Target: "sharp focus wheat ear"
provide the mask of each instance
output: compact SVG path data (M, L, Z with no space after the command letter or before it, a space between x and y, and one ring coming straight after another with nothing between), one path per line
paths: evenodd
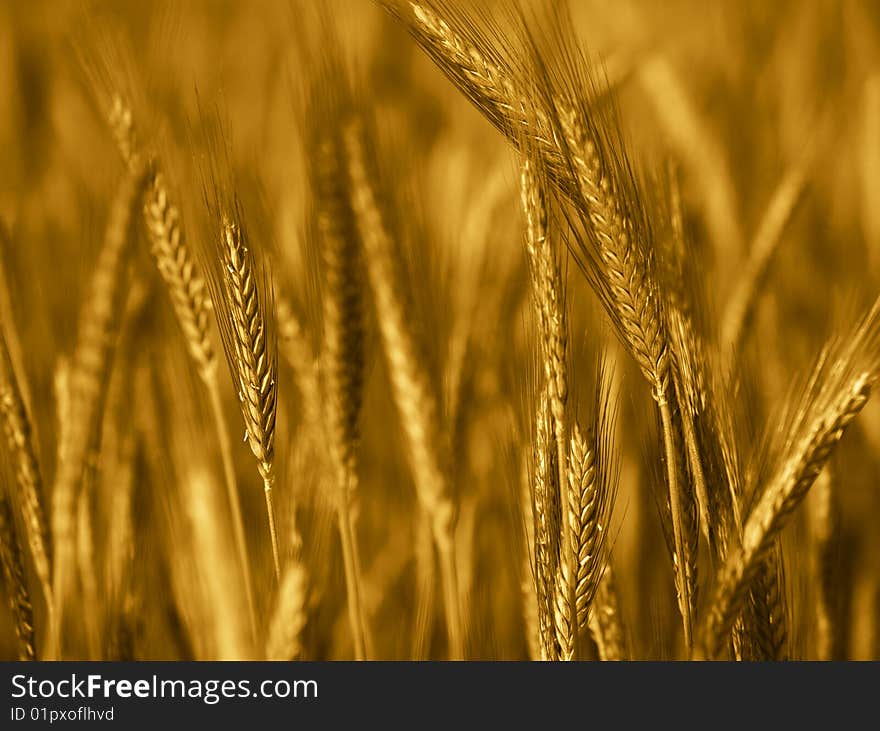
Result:
M561 501L567 506L577 500L570 495L567 441L568 430L566 408L568 395L567 374L567 326L562 278L553 245L548 236L548 215L544 191L531 161L527 160L523 164L521 178L521 197L526 220L526 244L532 280L533 297L537 312L543 355L544 371L556 448L557 482L565 499ZM555 609L557 636L564 659L574 659L577 650L578 626L576 600L578 525L566 508L563 515L560 543L559 579L556 586Z
M17 501L23 516L27 540L36 574L44 593L51 620L54 609L51 587L51 540L43 503L43 484L34 446L30 421L15 374L5 336L0 332L0 413L10 455L10 461L14 466Z
M596 386L590 423L584 432L576 424L571 437L568 505L565 511L567 518L572 524L577 539L576 562L576 599L578 630L593 626L589 620L597 609L604 612L601 623L597 625L606 656L620 656L623 652L623 640L616 594L613 584L605 587L602 606L594 607L594 599L599 591L604 573L607 569L609 524L618 482L618 462L613 440L616 416L614 400L611 395L611 380L604 361L600 360L596 374Z
M274 448L277 396L277 346L274 315L274 289L263 260L248 240L239 203L234 199L228 202L218 203L220 271L210 281L227 360L237 389L241 413L246 426L246 439L255 458L263 483L276 578L280 580L280 561L272 492L275 478L274 463Z
M62 609L70 584L75 553L75 509L95 444L100 435L100 426L125 293L124 280L134 232L134 211L146 181L146 170L138 166L126 175L111 209L104 241L80 316L76 344L70 366L68 394L72 425L65 444L66 456L59 462L52 494L54 547L53 595L56 602L56 618L60 629L62 620Z
M144 200L143 215L151 245L150 250L170 298L192 359L201 378L207 388L222 459L228 500L232 514L238 557L246 588L252 631L256 632L256 618L249 558L229 433L224 415L215 355L209 332L211 303L204 280L185 238L185 232L178 207L173 201L164 176L155 161ZM131 168L141 157L131 108L120 95L116 93L107 119L124 162Z
M0 488L0 565L14 620L16 634L18 641L18 659L22 661L32 661L37 659L34 625L33 609L27 585L22 549L16 532L12 506L4 488Z
M571 441L570 502L570 512L576 519L578 543L577 582L576 594L579 628L586 625L592 601L605 571L607 539L611 509L616 486L610 474L614 469L601 461L613 459L600 445L592 431L585 437L576 425Z
M468 18L454 17L450 6L431 0L413 2L406 0L381 0L387 10L403 21L413 38L450 80L496 128L514 144L519 145L524 141L536 149L554 182L571 193L577 190L558 147L548 116L544 110L536 109L529 83L522 78L522 64L514 67Z
M846 429L867 402L877 377L880 354L878 339L880 304L879 300L834 358L827 354L821 359L808 388L796 410L782 449L771 474L743 525L741 545L730 552L718 575L716 589L706 623L705 636L709 653L715 656L723 646L751 585L789 516L806 494L842 437Z
M306 602L306 577L304 569L296 559L291 559L284 571L278 591L275 608L269 621L266 643L266 660L285 661L298 659L301 652L301 634L306 622L305 606Z
M433 538L437 547L443 586L450 654L456 659L464 656L464 641L460 611L454 533L455 511L447 476L447 467L440 424L439 397L424 361L423 346L416 335L410 313L410 299L394 240L387 226L386 212L377 196L375 168L368 157L369 143L363 123L351 123L345 133L352 201L365 254L368 276L397 406L408 445L419 501L431 521Z

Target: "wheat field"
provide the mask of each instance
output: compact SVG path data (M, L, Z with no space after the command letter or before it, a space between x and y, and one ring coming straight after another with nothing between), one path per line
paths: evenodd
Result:
M439 660L809 660L880 659L880 404L870 398L880 369L880 14L873 2L656 2L401 0L128 2L3 0L0 4L0 438L1 659L134 660Z

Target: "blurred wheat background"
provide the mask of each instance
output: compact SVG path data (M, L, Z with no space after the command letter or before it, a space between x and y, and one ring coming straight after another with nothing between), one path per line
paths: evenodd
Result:
M880 12L873 2L676 2L468 3L463 0L108 2L0 1L0 271L3 569L0 655L5 659L880 659L880 404L869 399L880 365Z

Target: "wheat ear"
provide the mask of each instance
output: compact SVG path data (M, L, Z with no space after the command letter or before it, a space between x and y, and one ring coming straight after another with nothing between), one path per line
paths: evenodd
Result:
M279 587L275 607L269 621L265 652L267 660L284 661L298 659L302 649L301 642L301 634L306 622L306 576L304 568L296 558L291 558L285 569Z
M369 158L368 138L362 122L353 122L346 128L345 137L352 201L364 250L368 276L396 402L407 443L419 501L431 521L432 534L438 553L444 596L450 655L458 660L465 655L454 540L455 510L448 479L440 420L438 388L431 381L425 361L424 346L416 335L410 315L410 296L401 269L401 262L386 221L386 213L377 195L375 166Z
M22 513L27 542L35 571L45 598L50 620L50 637L55 641L54 606L51 583L51 538L44 508L43 483L34 445L30 420L15 373L5 335L0 332L0 414L14 471L17 488L17 502Z
M667 329L661 307L661 297L642 248L646 242L634 242L633 233L638 231L637 215L631 214L626 208L639 205L619 190L583 117L571 108L571 112L560 111L559 123L567 145L588 221L588 232L593 241L593 252L583 254L584 259L593 258L593 265L598 271L600 294L622 338L652 389L660 414L673 530L676 583L686 645L692 647L692 612L695 563L688 536L690 522L686 517L691 499L687 485L680 482L680 454L674 417L675 395L670 379L671 373Z
M343 552L349 613L356 659L367 659L369 637L361 599L362 587L361 563L353 520L354 494L358 484L357 447L360 437L359 420L362 397L364 364L363 339L363 263L354 215L350 206L344 155L340 139L325 136L317 145L313 169L313 175L324 268L323 316L324 338L322 362L327 399L327 417L332 459L336 467L337 487L336 508Z
M52 494L54 551L53 597L56 603L56 621L61 629L63 616L62 609L70 583L75 550L75 510L96 441L100 438L100 426L125 293L124 280L134 234L134 211L146 181L146 170L142 167L136 167L127 173L111 208L104 241L80 315L77 339L70 366L68 390L72 426L66 439L65 456L59 462Z
M835 610L838 585L834 569L841 538L841 516L833 477L827 467L820 475L815 484L810 505L810 514L812 557L812 571L815 595L816 655L818 660L833 660L840 656L843 642L842 629Z
M676 579L686 644L692 646L692 599L690 592L695 583L695 562L686 533L688 527L685 515L692 501L688 485L679 483L679 455L673 419L674 397L669 384L668 340L660 304L660 295L644 256L651 240L633 242L633 233L641 233L641 218L629 215L627 192L619 189L620 177L610 174L593 127L577 98L597 88L590 80L584 82L576 68L563 69L574 74L561 80L571 88L561 89L549 82L539 92L537 105L523 90L530 86L476 31L470 34L462 29L467 23L444 20L430 1L405 3L385 2L387 9L404 21L414 38L451 80L514 145L525 139L538 151L549 176L561 193L573 201L585 218L595 245L593 252L575 252L581 266L593 269L589 276L621 336L653 387L661 417L675 548ZM534 58L541 81L552 81L537 50ZM563 49L572 51L569 60L582 61L579 50ZM615 173L628 170L627 162L613 166Z
M539 392L533 435L532 502L534 547L534 569L535 591L538 603L538 619L542 660L557 660L560 656L560 647L557 641L557 625L555 619L560 543L560 494L556 464L557 453L549 404L546 389Z
M629 654L616 582L610 561L608 560L593 601L592 610L589 615L588 626L592 637L597 646L601 661L620 661L629 659Z
M18 659L22 661L32 661L37 659L33 609L26 580L23 553L16 530L12 506L4 488L0 490L0 564L15 624L15 630L18 641Z
M763 560L791 513L807 492L843 435L846 429L868 400L875 378L871 372L860 372L845 382L837 395L820 398L816 413L810 413L793 441L792 448L769 481L745 522L741 546L730 553L718 576L717 586L707 620L706 633L707 648L712 655L717 654L734 622L751 583L763 565Z
M280 580L279 550L272 492L275 478L274 463L274 448L277 396L277 347L274 318L274 289L262 262L249 244L238 200L218 211L220 228L221 281L212 286L217 290L213 298L218 307L218 317L228 363L236 385L241 413L246 426L246 439L255 458L263 483L275 575Z
M173 201L164 176L155 162L144 200L143 218L151 242L150 251L168 293L190 355L207 390L222 461L228 500L232 514L236 546L246 592L252 632L256 632L256 615L249 557L228 427L224 416L215 353L209 334L210 298L197 264L187 243L179 210ZM140 157L131 107L117 93L114 97L108 120L120 154L127 165L135 165Z
M521 198L526 221L526 248L529 260L533 293L543 354L544 373L556 447L557 483L565 497L562 501L567 507L577 501L570 493L567 441L568 430L566 408L568 396L567 371L567 327L562 277L552 243L548 238L548 216L545 195L533 162L525 160L522 167L521 180ZM577 606L576 602L578 535L577 517L566 508L562 522L562 533L560 540L559 580L556 585L555 612L558 639L564 660L575 657L578 635Z
M777 538L774 548L769 551L757 570L749 591L746 610L743 614L743 659L749 661L782 661L788 659L788 640L785 598L783 592L781 547Z

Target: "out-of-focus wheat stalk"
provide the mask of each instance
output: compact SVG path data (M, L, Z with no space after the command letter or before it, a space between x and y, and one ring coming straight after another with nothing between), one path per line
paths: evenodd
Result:
M306 598L306 577L304 569L296 559L291 559L285 568L278 591L275 608L269 621L266 643L266 656L268 660L284 661L298 659L301 651L300 635L306 622L305 608Z
M738 350L755 306L757 297L771 261L781 239L783 232L804 192L810 167L810 157L806 156L788 170L774 192L753 239L746 264L735 283L724 312L721 327L721 341L734 353Z
M53 594L56 604L56 620L61 632L64 606L70 592L75 554L75 511L100 433L100 423L107 391L122 307L127 264L134 236L134 211L146 181L146 169L138 165L126 174L111 208L104 241L89 288L88 294L81 308L76 344L70 364L67 399L70 405L71 426L66 440L64 457L58 463L52 497L52 521L54 542L53 575Z
M410 318L411 306L395 247L401 244L392 240L383 201L378 198L376 168L370 157L371 145L363 122L353 122L346 129L345 138L353 208L355 212L367 262L367 271L397 406L408 445L419 501L431 521L432 535L438 551L443 588L450 656L454 658L464 658L464 645L454 540L455 510L448 481L444 437L440 427L439 398L423 360L424 347L419 341Z
M809 504L812 554L811 563L815 597L814 606L816 633L816 655L819 660L837 660L841 656L843 638L836 609L838 605L838 580L836 569L837 553L840 547L841 516L833 478L827 467L817 478Z
M360 438L359 422L364 378L363 309L363 259L354 214L351 208L344 146L339 136L325 134L316 141L312 173L321 249L324 267L323 316L324 339L321 363L327 398L326 410L331 454L336 472L336 507L343 554L350 619L356 658L367 659L370 641L362 604L362 580L361 563L354 524L354 499L358 481L357 450Z

